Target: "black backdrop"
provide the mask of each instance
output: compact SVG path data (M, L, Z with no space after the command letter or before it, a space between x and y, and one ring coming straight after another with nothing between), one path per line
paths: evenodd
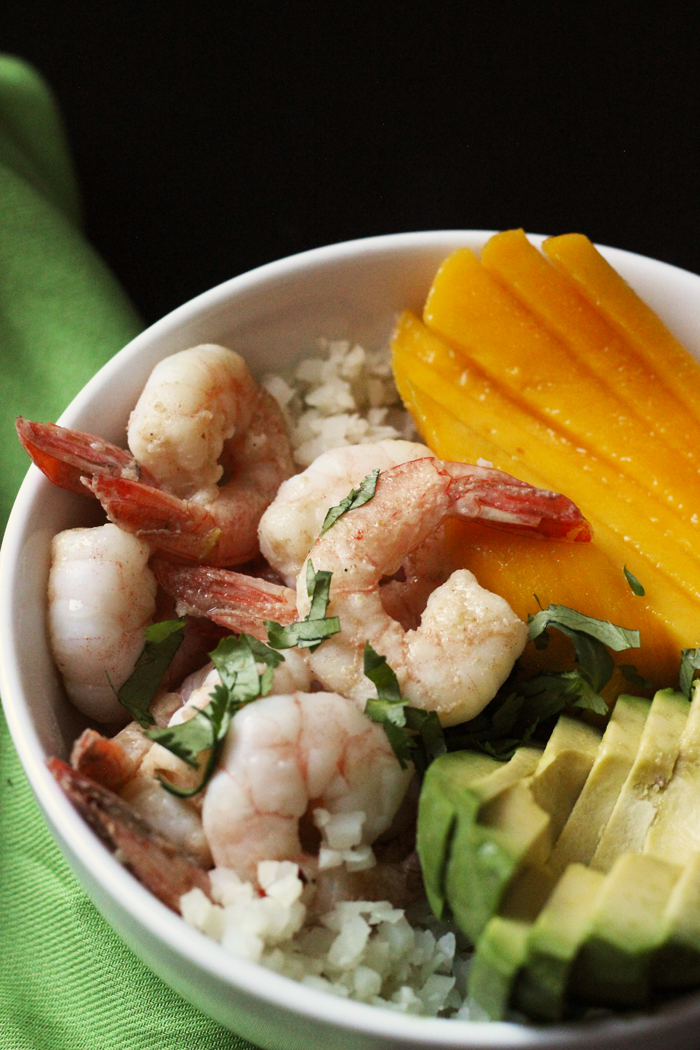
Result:
M60 0L4 0L0 8L0 48L31 60L51 81L65 116L83 191L88 235L116 272L148 322L215 283L276 257L338 240L394 231L454 227L495 229L516 226L551 234L579 230L595 239L700 271L700 55L691 5L619 3L608 4L508 2L402 4L318 2L193 3Z

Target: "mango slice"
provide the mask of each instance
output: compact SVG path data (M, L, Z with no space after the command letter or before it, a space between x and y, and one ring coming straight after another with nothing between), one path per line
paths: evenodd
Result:
M672 523L674 536L693 557L700 540L700 523L696 512L698 489L698 472L677 458L671 473L666 449L650 431L647 423L614 394L498 282L488 273L470 249L460 249L447 258L438 271L425 304L424 319L426 325L500 384L519 403L574 443L583 458L590 452L648 491L652 515Z
M561 272L529 242L523 230L509 230L492 237L482 250L481 261L486 270L506 287L554 335L561 341L578 363L588 368L650 426L653 437L671 447L697 471L700 466L700 452L697 447L697 412L689 410L667 384L668 370L659 360L650 361L619 333L600 311L588 301L568 274ZM548 242L550 251L557 251L557 242L568 238L560 238Z
M630 344L638 354L644 358L650 370L657 373L685 407L700 423L700 408L697 401L697 392L700 381L700 364L671 333L656 314L632 289L595 248L588 238L580 234L569 234L545 240L542 249L558 269L572 279L580 292Z

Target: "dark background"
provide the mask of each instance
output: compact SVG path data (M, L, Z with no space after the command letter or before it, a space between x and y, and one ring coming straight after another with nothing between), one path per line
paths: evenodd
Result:
M452 227L496 229L515 226L550 234L579 230L600 242L655 256L700 272L700 108L699 43L690 5L544 3L430 3L412 12L406 3L197 3L180 10L173 2L4 2L0 14L0 48L32 61L52 83L64 114L82 186L88 235L122 281L149 323L205 288L274 258L338 240L396 231Z

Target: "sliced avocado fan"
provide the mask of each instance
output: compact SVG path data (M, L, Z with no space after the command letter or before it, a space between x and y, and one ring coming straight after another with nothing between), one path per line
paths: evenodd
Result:
M475 944L487 922L500 906L515 875L524 868L542 866L551 852L553 834L562 827L584 784L600 743L600 732L578 719L561 716L543 753L532 748L520 748L506 765L478 752L458 752L441 757L431 764L424 780L419 807L417 844L429 900L438 918L451 912L461 929Z

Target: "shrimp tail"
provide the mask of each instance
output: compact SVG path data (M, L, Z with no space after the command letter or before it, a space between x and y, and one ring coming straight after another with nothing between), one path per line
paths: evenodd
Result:
M191 562L205 562L209 564L240 564L253 558L258 552L257 532L243 521L239 530L232 524L225 535L209 508L191 500L186 500L134 480L106 475L98 475L84 482L100 501L110 520L120 527L148 541L151 547L169 556Z
M450 486L452 492L460 492L455 507L458 516L481 521L488 526L515 533L528 534L544 539L557 539L572 542L590 542L593 534L591 526L574 503L562 494L534 487L503 472L488 468L469 468L469 472L458 475ZM461 465L446 464L450 472Z
M206 559L214 552L220 535L220 531L205 508L191 501L181 499L166 492L134 480L106 475L97 475L84 483L100 501L110 520L120 527L148 541L152 547L172 556L195 562ZM255 550L246 548L245 558L253 557Z
M196 886L211 898L210 880L206 870L154 829L136 813L130 805L111 791L71 768L68 764L54 757L48 760L48 768L70 801L103 843L113 852L119 851L121 862L140 882L173 911L180 913L179 900L182 895Z
M174 564L156 557L151 564L159 584L178 602L178 608L192 615L206 617L236 633L245 632L267 642L267 631L262 625L266 619L285 625L297 619L296 592L290 588L228 570L204 566L193 567Z
M71 766L75 772L80 774L110 790L116 791L134 774L137 763L130 759L122 746L117 740L104 737L97 731L87 728L74 743L71 753Z
M18 415L15 424L20 442L32 460L51 482L62 488L83 495L94 495L82 482L82 478L100 474L139 480L158 488L158 482L150 473L140 466L130 453L119 447L90 434L62 427L52 423L31 422Z

